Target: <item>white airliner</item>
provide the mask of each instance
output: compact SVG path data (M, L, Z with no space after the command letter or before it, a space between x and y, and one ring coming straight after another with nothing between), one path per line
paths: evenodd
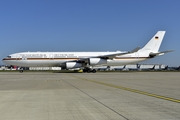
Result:
M78 68L83 69L83 72L94 72L95 74L96 70L92 68L95 66L115 66L131 64L137 63L145 60L153 58L157 56L163 55L165 53L173 51L171 50L160 52L158 51L160 47L162 41L165 34L165 31L158 31L152 38L144 47L140 49L139 47L129 52L123 52L119 51L113 52L23 52L12 54L3 59L3 60L6 64L23 67L36 67L34 66L41 67L53 67L58 66L62 68L63 69L73 69ZM20 71L23 72L23 71L24 70Z

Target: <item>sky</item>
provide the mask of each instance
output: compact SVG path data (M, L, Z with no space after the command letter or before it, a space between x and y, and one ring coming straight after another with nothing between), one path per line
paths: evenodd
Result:
M160 51L169 50L175 50L175 51L145 62L147 64L163 64L171 66L180 66L180 46L179 48L180 40L180 1L178 0L0 0L0 59L2 59L8 55L14 53L32 51L66 52L85 51L129 51L139 46L142 47L153 37L156 32L162 30L166 32ZM0 60L0 64L4 63Z

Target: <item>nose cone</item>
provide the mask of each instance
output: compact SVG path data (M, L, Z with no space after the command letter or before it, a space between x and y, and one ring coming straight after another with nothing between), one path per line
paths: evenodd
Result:
M11 60L11 57L7 57L2 59L3 61L10 60Z
M2 60L5 64L6 62L6 58L3 58Z
M3 58L2 61L4 62L8 59L5 58Z
M10 60L10 58L3 58L2 61L7 64L9 64Z
M6 59L7 58L3 58L2 61L5 61Z

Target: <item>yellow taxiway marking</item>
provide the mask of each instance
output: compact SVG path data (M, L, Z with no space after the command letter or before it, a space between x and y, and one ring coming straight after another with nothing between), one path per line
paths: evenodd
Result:
M138 90L133 89L121 86L111 84L97 81L88 79L75 76L71 75L70 76L80 79L81 80L83 80L88 81L96 83L107 86L119 89L128 91L136 93L145 95L157 98L170 101L178 103L180 103L180 100L178 99L176 99L164 96L159 95L146 92L145 92Z

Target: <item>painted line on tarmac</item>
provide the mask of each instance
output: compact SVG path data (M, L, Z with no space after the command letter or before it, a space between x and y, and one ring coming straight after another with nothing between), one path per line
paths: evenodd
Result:
M123 118L127 120L130 120L128 118L121 114L116 111L103 103L97 99L87 93L79 88L75 86L64 80L61 80L68 84L80 91L86 95L100 104L107 108L113 112L117 114Z
M82 80L91 82L103 85L115 88L128 91L144 95L153 97L169 101L176 102L176 103L180 103L180 100L178 99L176 99L164 96L159 95L146 92L142 91L129 88L121 86L111 84L97 81L84 78L75 76L73 75L69 75L71 76L79 79Z

